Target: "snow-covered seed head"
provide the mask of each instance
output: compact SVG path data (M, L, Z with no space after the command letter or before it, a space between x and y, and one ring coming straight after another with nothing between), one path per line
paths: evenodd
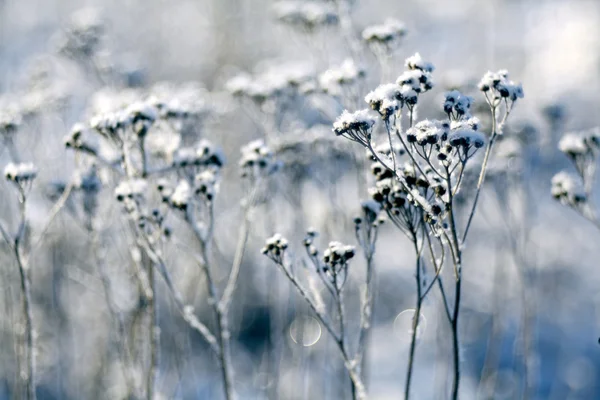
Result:
M211 167L218 169L224 165L226 161L225 157L221 149L215 146L209 141L205 139L201 139L194 147L182 147L175 152L172 163L173 166L178 168L195 167Z
M479 120L475 117L469 119L452 121L450 132L448 136L448 143L454 147L462 147L466 149L473 147L478 149L484 146L485 142L485 136L481 133L477 131L479 124Z
M566 205L574 207L580 206L582 204L587 202L587 197L581 183L579 178L564 171L561 171L553 177L551 183L552 183L551 192L552 196Z
M344 266L354 257L355 253L355 247L350 245L345 245L339 242L333 241L329 243L328 248L324 251L323 256L323 260L326 265L330 267L332 271L336 271L338 267Z
M330 25L334 25L338 23L338 18L337 14L331 6L322 2L310 1L279 1L273 5L276 17L280 21L294 27L302 28L308 31L312 31L318 28Z
M568 156L573 159L589 154L596 154L599 149L600 151L600 128L595 128L593 129L577 132L570 132L563 135L558 145L559 150Z
M432 62L424 61L419 53L415 53L414 55L410 57L405 60L405 66L410 70L420 70L424 72L433 72L435 68Z
M176 209L185 210L190 202L191 198L192 192L190 185L185 179L181 179L171 194L169 198L169 204Z
M7 110L0 110L0 135L10 135L15 133L21 125L22 119L21 115L19 113Z
M363 40L369 44L378 45L383 45L389 48L390 47L398 42L406 35L407 31L403 23L394 19L388 19L382 24L374 25L370 26L363 30L362 35Z
M207 201L212 201L215 195L218 190L218 183L217 176L214 170L209 169L202 172L195 176L194 183L194 191L197 196L203 196Z
M476 131L468 129L456 129L458 130L453 130L449 137L449 142L451 146L457 147L461 146L467 148L472 146L478 149L484 146L485 142L485 137L480 133Z
M337 118L333 125L333 131L337 136L341 135L364 145L370 142L372 129L376 121L374 116L370 113L368 109L364 109L351 113L346 110Z
M404 99L402 93L402 88L400 85L393 83L379 85L377 88L366 95L365 100L370 106L374 110L380 114L385 121L387 119L404 105Z
M407 140L411 143L415 143L420 146L433 145L444 139L447 134L447 125L443 121L423 120L418 123L407 131Z
M18 184L30 182L37 176L37 169L33 163L9 163L4 169L4 175L7 180L12 181Z
M284 254L288 247L288 240L278 233L276 233L271 237L267 239L265 245L260 252L275 260L279 260L281 261Z
M241 150L242 155L239 164L242 177L256 179L260 177L264 177L278 170L279 166L271 149L265 144L263 140L255 140L242 147Z
M128 199L139 199L143 198L145 191L147 187L147 182L143 179L133 179L129 180L124 180L119 183L115 189L115 195L118 201L122 202Z
M446 93L444 102L443 107L445 113L451 115L455 112L458 118L465 116L466 118L470 118L470 109L473 101L472 97L463 95L463 94L456 90Z
M366 223L371 224L375 223L378 219L379 214L382 208L380 203L379 203L374 200L368 200L361 202L361 206L363 214L363 217Z
M331 68L319 75L318 79L319 87L326 93L333 96L339 96L343 94L343 88L354 84L359 79L365 76L365 70L357 66L352 59L347 59L338 67Z
M524 97L524 92L521 84L508 80L508 72L505 70L501 70L497 72L488 71L480 81L478 86L479 90L485 93L491 92L498 99L504 98L514 102L519 99Z

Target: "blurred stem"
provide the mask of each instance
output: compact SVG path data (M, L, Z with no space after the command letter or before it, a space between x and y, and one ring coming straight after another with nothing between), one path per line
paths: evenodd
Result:
M365 255L366 267L366 279L364 299L362 306L361 321L361 325L359 334L358 347L356 357L357 367L360 368L360 374L366 387L367 374L366 369L367 364L366 355L368 348L367 343L372 324L374 312L373 308L374 276L374 264L373 260L375 249L375 244L377 233L374 227L373 233L374 237L371 237L371 233L367 234L366 243L362 243ZM359 243L361 242L359 238Z
M304 299L314 313L319 321L329 333L334 340L339 349L343 359L345 367L352 382L353 393L354 399L361 400L365 398L364 387L361 377L356 371L356 360L351 358L346 350L342 336L337 334L331 323L325 316L321 307L317 305L297 279L291 272L291 266L287 265L283 260L274 260L288 279L294 286L298 292Z
M148 275L151 289L154 294L148 301L148 314L150 318L149 340L150 346L150 364L148 370L146 391L148 400L154 400L155 388L157 378L160 354L160 330L158 316L158 312L156 284L156 279L152 262L149 262Z
M35 381L35 362L33 330L33 318L31 306L32 302L31 295L31 284L28 264L24 259L22 252L22 242L24 238L26 219L26 197L22 188L20 188L19 200L20 212L20 221L18 231L14 239L12 246L19 271L20 279L23 317L25 322L22 347L25 351L26 363L26 371L21 371L21 377L24 381L26 388L26 399L31 400L36 400Z
M138 398L137 388L136 390L135 380L132 374L133 363L131 352L127 343L127 334L123 317L114 301L112 293L110 278L106 270L106 266L104 263L104 253L101 249L100 236L98 231L92 227L87 231L91 235L93 252L96 259L98 270L105 294L106 301L109 313L112 320L116 325L118 334L116 338L120 351L119 355L122 359L122 367L127 389L127 398Z
M464 232L462 238L462 243L464 243L468 234L476 209L481 190L485 179L490 155L498 133L498 128L497 113L498 107L490 104L492 120L492 133L487 145L483 162L481 168L476 191L472 206ZM500 128L503 126L510 112L510 108L508 108L505 115L500 124Z

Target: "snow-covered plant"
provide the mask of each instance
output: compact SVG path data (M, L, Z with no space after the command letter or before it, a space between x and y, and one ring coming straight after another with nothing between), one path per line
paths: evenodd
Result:
M454 370L452 398L457 399L460 380L460 353L458 331L459 322L464 244L474 215L493 146L517 100L524 96L521 85L508 80L508 72L486 73L479 86L491 110L493 126L488 138L479 129L479 120L471 115L471 106L474 99L457 91L447 92L443 105L447 120L414 120L420 97L434 86L431 77L434 67L417 53L405 61L406 70L393 84L384 84L364 97L370 108L377 112L385 129L381 139L388 144L386 152L377 151L375 118L367 110L344 111L333 125L333 132L365 147L375 164L371 167L376 183L370 191L373 200L377 202L388 217L413 243L417 261L416 276L417 300L405 390L405 398L409 397L414 357L416 336L422 302L436 282L439 286L447 318L451 326ZM464 228L460 229L459 211L454 200L460 190L464 174L479 149L485 146L487 140L487 145L471 207ZM453 265L455 279L454 304L450 304L440 273L447 260ZM427 277L425 258L430 258L432 279ZM395 149L399 142L404 148L404 155L400 156ZM408 114L408 124L403 124L403 117ZM430 257L423 257L424 250Z

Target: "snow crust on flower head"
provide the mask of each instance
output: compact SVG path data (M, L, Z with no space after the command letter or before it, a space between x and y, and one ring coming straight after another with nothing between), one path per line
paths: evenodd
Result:
M454 90L446 93L445 98L443 105L444 113L445 111L448 115L454 111L459 116L463 116L470 119L470 109L474 100L471 96L467 96L463 94L458 90Z
M265 244L261 251L265 255L276 258L281 257L284 252L288 247L288 240L279 233L275 233L274 235L266 239Z
M487 92L491 90L497 93L502 98L506 98L515 101L520 98L524 98L524 91L521 83L516 83L508 79L508 71L504 70L501 70L497 72L488 71L483 77L478 85L480 91Z
M306 85L310 83L314 83L315 73L313 66L300 62L286 62L286 63L270 65L254 75L243 73L232 78L225 84L225 88L234 96L243 96L248 97L255 101L260 102L279 96L289 90L294 89L301 90Z
M566 133L559 142L558 147L560 151L572 157L574 157L596 151L600 149L600 129L598 128L583 131Z
M583 189L580 179L576 176L565 171L561 171L552 178L551 185L552 183L551 192L552 196L560 200L572 203L575 202L583 202L586 198L585 192Z
M218 190L219 187L217 177L217 172L213 170L209 169L210 170L205 170L196 175L194 179L194 189L197 194L201 194L205 196L210 200L212 199Z
M174 84L170 82L157 82L150 90L151 95L146 101L155 106L159 111L161 118L172 118L199 117L207 115L213 111L208 101L209 95L205 87L197 82L184 82L180 84Z
M115 194L119 200L120 199L135 197L142 197L147 187L147 182L143 179L132 179L130 180L124 180L119 183L115 189Z
M170 204L175 207L182 209L186 208L190 201L192 192L191 193L191 188L187 180L183 179L179 181L179 182L173 191L169 199Z
M323 255L323 259L325 263L333 267L338 265L342 265L347 263L350 259L354 257L355 253L355 247L350 245L344 245L343 243L335 241L329 242L328 248L324 251Z
M4 169L4 175L6 179L12 181L16 182L20 182L32 180L37 176L37 169L33 163L14 163L10 162Z
M325 3L313 1L278 1L272 6L277 19L287 24L295 26L302 26L306 28L314 28L320 26L332 25L338 23L338 18L337 14L331 5Z
M418 52L415 55L406 59L405 63L408 69L405 71L397 78L396 83L402 87L402 92L406 102L410 104L416 104L418 93L426 92L434 87L434 83L431 77L431 73L434 69L433 63L423 61ZM409 100L408 94L409 90L415 93L412 99Z
M392 114L403 106L404 97L403 99L402 89L398 84L392 83L384 84L379 86L374 90L368 93L365 97L365 101L370 105L372 109L383 115L388 115Z
M441 139L446 137L449 132L449 126L447 121L429 120L423 120L418 123L407 131L407 135L413 136L416 143L422 146L428 144L436 144ZM412 141L413 139L408 140Z
M358 79L364 76L365 72L363 68L358 67L352 59L346 59L340 66L331 68L320 74L318 79L321 89L332 95L341 95L341 87L345 85L351 85Z
M362 36L365 41L372 43L377 43L388 44L400 39L406 35L407 31L403 23L395 19L387 19L384 23L370 26L363 30Z
M354 129L369 129L375 124L376 120L372 113L367 109L363 109L351 113L348 110L344 110L342 114L337 118L333 125L335 134L341 134Z
M260 176L268 175L275 172L279 169L280 165L275 159L273 151L267 146L263 140L259 139L250 142L241 148L241 157L239 163L241 169L242 177L256 178Z
M572 155L580 154L584 154L589 150L585 142L583 135L576 133L572 132L564 135L560 140L558 146L559 150L564 153Z
M472 145L476 145L477 148L481 147L485 141L485 136L481 133L478 130L480 122L477 117L470 117L472 118L452 121L450 123L450 130L448 133L448 141L452 146L465 145L467 146Z
M376 216L378 215L381 210L381 204L371 199L370 200L366 200L361 202L361 207L366 214L370 214Z
M21 115L17 112L13 110L5 109L0 109L0 133L2 134L7 133L11 133L17 130L20 125L21 125L22 119Z
M405 66L410 70L419 70L425 72L433 72L435 68L431 62L425 61L421 57L420 53L416 52L413 56L409 57L405 60Z

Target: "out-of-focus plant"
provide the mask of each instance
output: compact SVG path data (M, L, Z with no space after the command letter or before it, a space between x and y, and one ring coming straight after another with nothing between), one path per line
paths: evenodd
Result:
M563 170L556 174L552 179L551 195L568 208L573 210L600 229L600 222L592 198L592 193L597 167L597 160L600 148L600 128L595 128L583 131L566 133L559 142L559 150L567 156L576 170L576 175Z

